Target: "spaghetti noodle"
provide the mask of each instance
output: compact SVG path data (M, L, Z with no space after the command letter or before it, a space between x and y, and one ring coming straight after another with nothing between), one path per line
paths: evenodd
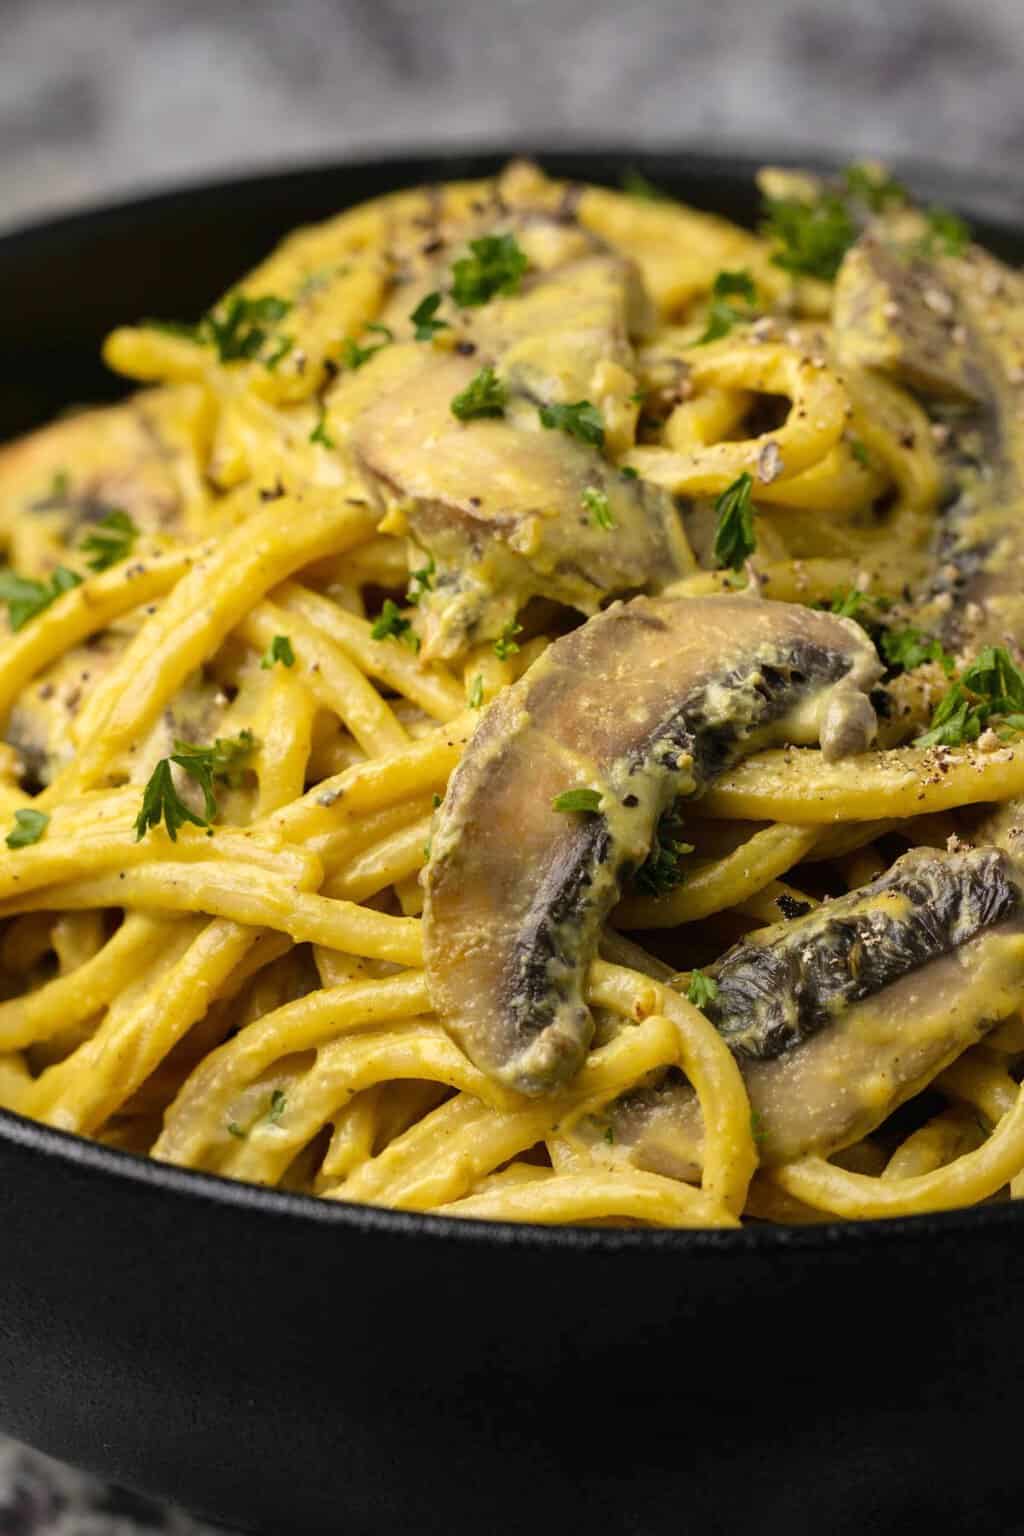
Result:
M502 1220L697 1227L898 1215L1017 1197L1024 1188L1024 734L1020 566L1024 505L1024 285L945 214L922 214L878 166L855 167L836 183L766 171L768 223L758 236L660 197L567 185L517 163L496 179L396 193L294 234L195 326L146 321L107 338L106 361L146 387L121 404L73 415L0 451L0 511L4 540L0 779L0 1106L140 1155L325 1198Z

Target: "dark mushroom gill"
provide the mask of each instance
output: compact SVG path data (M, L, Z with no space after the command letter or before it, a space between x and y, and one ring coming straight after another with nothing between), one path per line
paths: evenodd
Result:
M857 625L825 614L747 597L702 599L639 599L614 606L556 643L489 709L451 783L434 834L426 876L425 941L432 998L445 1025L481 1068L526 1093L548 1092L574 1076L589 1045L593 1025L583 997L584 980L603 922L618 898L623 880L647 857L658 817L674 797L696 797L737 757L771 743L821 741L826 752L862 750L871 739L875 720L864 693L880 670L872 647ZM555 810L552 803L563 791L588 787L600 798L594 814Z

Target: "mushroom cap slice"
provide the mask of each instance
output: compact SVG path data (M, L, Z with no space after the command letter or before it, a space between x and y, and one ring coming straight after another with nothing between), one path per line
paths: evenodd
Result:
M413 372L358 418L351 442L361 468L385 499L397 507L412 538L436 560L437 572L433 588L419 604L424 657L452 655L472 639L494 638L532 595L543 596L591 614L606 595L665 584L692 569L692 560L672 498L656 487L622 476L595 448L561 432L542 428L535 408L523 404L506 419L457 420L450 402L470 385L479 361L449 354ZM588 511L587 492L600 498L607 512L601 523Z
M773 742L822 743L827 752L864 750L871 738L875 717L863 693L879 675L877 656L863 631L850 621L805 608L746 597L636 599L615 605L555 643L487 712L449 786L436 826L425 881L424 929L430 994L444 1024L481 1069L524 1094L554 1090L577 1072L594 1028L582 991L602 923L619 897L621 884L647 857L658 817L675 797L699 795L737 757ZM552 804L564 791L581 788L598 798L595 812L556 810Z
M915 849L873 884L768 934L760 943L744 941L719 962L715 1023L738 1054L758 1035L762 1050L741 1056L741 1067L757 1126L759 1161L768 1168L811 1154L827 1156L867 1135L1024 1001L1024 920L1019 873L1000 850L979 849L961 855ZM608 1151L636 1166L689 1180L700 1175L704 1129L698 1096L686 1082L669 1080L623 1097L603 1115L573 1133L603 1155ZM759 984L755 992L753 949L761 950ZM765 1028L768 1018L787 1021L783 1029Z
M921 609L921 621L957 648L1004 643L1008 634L1024 641L1024 600L1019 576L1024 549L1024 277L974 245L958 257L943 256L906 237L902 224L881 220L848 252L837 278L834 312L837 351L842 366L884 373L918 394L936 418L947 491L934 550L935 575L931 594Z

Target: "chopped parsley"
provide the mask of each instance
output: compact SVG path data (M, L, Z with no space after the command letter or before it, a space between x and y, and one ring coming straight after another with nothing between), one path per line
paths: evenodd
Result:
M699 969L694 969L691 974L686 994L687 1000L697 1008L703 1009L717 998L719 990L717 982L712 978L708 977Z
M341 360L348 369L355 370L361 367L394 339L392 331L386 326L376 323L367 323L365 329L379 334L384 338L374 346L360 346L353 338L345 338L341 345Z
M897 667L910 671L930 661L938 662L949 677L954 671L954 660L943 648L939 641L911 625L904 629L883 631L878 642L883 657L890 667Z
M456 395L451 402L452 413L459 419L465 421L478 418L501 417L508 399L504 383L497 377L492 367L486 366L478 372L463 391Z
M861 623L861 614L864 606L869 600L864 592L859 589L851 587L845 590L837 589L829 605L829 611L838 616L851 618Z
M934 710L928 731L914 740L917 746L956 746L976 740L993 716L1002 716L1010 729L1018 729L1018 720L1024 725L1024 675L1004 648L988 646L984 648L947 691Z
M638 470L631 466L625 466L620 469L621 478L629 480L635 480L639 478Z
M756 301L756 288L750 273L745 269L719 271L712 286L711 299L705 330L693 345L702 345L728 335L735 324L752 320ZM742 306L730 301L738 297L743 301Z
M281 1118L287 1106L287 1098L283 1090L277 1088L272 1091L269 1108L265 1117L269 1123L276 1124Z
M569 404L544 405L538 408L542 425L548 429L558 429L586 443L602 446L604 441L604 421L599 409L586 400Z
M411 572L406 594L406 601L413 606L417 606L425 594L433 590L433 578L436 571L436 564L433 556L429 555L425 566Z
M227 1123L227 1129L230 1135L237 1139L246 1139L248 1133L234 1121Z
M262 669L269 670L278 662L289 668L295 665L295 654L289 637L285 635L275 635L261 660L260 665Z
M434 318L442 302L442 294L437 290L426 295L409 315L409 320L415 326L414 339L418 341L431 341L438 330L450 328L448 322Z
M771 258L775 265L796 275L809 276L828 281L834 279L844 255L856 238L857 229L843 196L833 191L824 191L812 200L793 198L769 198L765 200L763 232L777 247Z
M984 704L972 701L967 695L960 683L954 683L940 701L933 713L929 730L915 739L914 745L923 747L940 746L958 746L977 739L986 723L989 711Z
M751 1137L758 1146L763 1142L767 1134L763 1124L763 1116L760 1111L751 1111L750 1122Z
M874 212L882 212L886 207L904 205L908 201L906 188L880 168L863 164L853 164L845 169L844 178L847 191L851 197L858 199Z
M552 800L552 809L561 812L594 813L598 812L602 797L601 791L590 788L578 788L563 791Z
M964 687L986 698L993 713L1009 715L1024 710L1024 673L1017 667L1004 647L986 646L973 663L962 673L961 680Z
M194 339L214 347L221 362L253 359L259 355L268 339L271 329L291 310L290 302L271 295L253 299L235 293L227 297L222 304L207 313L193 330Z
M13 632L18 632L25 624L48 608L57 598L81 584L82 577L63 566L57 566L48 583L20 576L8 569L0 572L0 601L7 603L10 627Z
M236 738L216 738L212 746L201 747L179 740L174 741L175 752L158 762L144 789L142 807L135 823L136 840L140 841L149 828L158 826L162 820L172 841L176 841L179 828L186 823L209 828L217 813L217 803L214 792L214 782L236 783L241 766L254 749L255 741L250 731L244 729ZM200 786L204 800L204 815L196 814L177 793L171 772L172 764L179 766Z
M873 465L869 450L859 438L850 438L849 445L851 453L856 462L864 469L868 469Z
M403 616L396 603L390 599L385 599L380 613L371 628L371 637L375 640L395 639L403 642L415 652L419 650L420 641L412 627L411 621Z
M684 878L680 862L681 858L694 851L694 845L680 840L678 834L684 829L673 806L661 816L656 828L651 850L647 858L636 874L636 884L646 894L656 898L666 894L680 885Z
M5 838L6 844L10 849L19 849L37 843L43 835L50 819L47 813L29 808L20 808L15 811L14 816L15 825Z
M652 202L663 201L672 201L671 197L635 168L627 168L620 177L620 186L625 194L637 200Z
M512 233L484 236L469 243L470 254L456 261L452 269L452 297L460 307L480 306L499 294L510 294L516 292L528 264L527 258Z
M972 237L967 223L956 213L938 206L931 206L926 213L928 231L921 241L921 251L925 256L939 254L954 257L961 255Z
M288 354L294 346L294 337L282 334L273 350L266 356L265 365L269 371L274 371L278 365Z
M594 525L607 531L613 530L618 526L611 510L608 494L597 487L587 487L582 494L582 503Z
M46 495L40 499L31 503L31 510L36 511L50 510L67 506L71 487L71 479L67 470L62 469L54 472Z
M326 424L326 407L321 403L317 422L309 436L309 442L317 443L328 449L333 449L335 445L334 440L327 431Z
M754 507L751 496L753 482L749 473L744 472L720 494L715 504L716 528L713 545L714 556L719 565L738 572L757 547L753 524Z
M477 674L470 688L468 696L468 701L469 707L475 710L481 708L484 700L484 683L482 675Z
M128 513L118 508L111 508L95 525L80 546L81 552L87 556L86 563L93 572L100 572L127 558L131 553L139 531L136 524Z
M500 635L493 643L493 651L500 661L505 661L511 655L519 652L520 648L514 637L522 632L522 627L516 620L510 620L504 627Z

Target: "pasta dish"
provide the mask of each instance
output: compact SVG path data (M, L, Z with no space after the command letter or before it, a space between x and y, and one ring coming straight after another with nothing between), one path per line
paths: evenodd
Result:
M619 191L560 182L517 162L495 178L394 193L294 233L198 321L142 320L107 337L105 361L141 388L117 405L77 410L0 451L0 606L0 1108L163 1162L335 1200L509 1221L695 1227L894 1216L1016 1198L1024 1183L1024 279L981 248L952 211L919 207L880 165L858 165L831 179L769 168L757 234L677 203L635 175Z

